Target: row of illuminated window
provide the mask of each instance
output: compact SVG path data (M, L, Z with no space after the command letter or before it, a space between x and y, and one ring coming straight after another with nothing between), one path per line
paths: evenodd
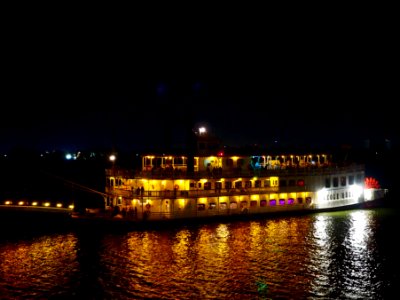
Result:
M271 206L283 205L288 204L286 205L303 204L310 204L312 200L311 197L307 197L304 199L300 197L298 198L293 198L283 199L275 200L277 199L255 201L253 199L249 204L250 208L264 207ZM240 209L244 209L248 207L248 201L241 201L239 204L235 201L231 201L229 204L225 202L219 203L219 210L230 209L238 209L240 206ZM206 204L201 203L197 205L198 210L206 210ZM208 203L208 209L217 209L217 203Z
M325 186L326 188L343 186L357 184L362 184L363 178L364 177L360 174L356 174L358 175L354 175L335 177L329 177L325 178Z
M248 188L259 188L263 187L286 186L304 186L305 184L304 179L293 180L295 179L287 180L268 179L264 180L259 180L249 181L251 180L243 181L237 181L231 182L233 181L215 182L198 182L197 187L195 182L190 182L190 188L202 188L205 190L217 189L216 190L226 189L228 190L233 188L237 189Z
M317 162L321 164L327 163L327 157L322 155L304 155L302 156L293 156L289 157L283 156L276 156L274 160L269 156L257 156L242 158L233 159L231 158L223 158L223 165L226 167L243 167L246 165L259 165L266 166L267 164L272 162L280 164L285 163L289 161L293 164L299 165L302 162ZM148 167L153 168L162 167L160 168L175 166L187 166L189 159L192 159L192 163L194 166L198 166L198 158L192 158L182 157L176 156L178 157L144 157L143 161L143 165L145 169Z
M350 192L351 191L347 191L345 192L337 193L333 193L327 194L324 200L336 200L350 198L354 196L354 193Z

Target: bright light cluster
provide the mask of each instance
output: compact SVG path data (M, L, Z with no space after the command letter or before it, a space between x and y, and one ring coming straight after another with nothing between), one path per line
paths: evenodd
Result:
M40 206L38 202L36 201L34 201L30 203L27 201L21 201L23 200L16 202L16 205L21 206L28 206L26 207L32 206L36 207ZM44 202L40 205L43 207L52 207L52 206L51 202ZM13 205L13 201L9 200L5 200L3 204L7 206L9 206ZM54 206L58 208L63 208L63 204L59 202L54 205ZM73 209L74 207L73 203L72 205L68 205L69 210L70 209Z
M358 185L353 185L351 186L350 187L350 192L352 196L356 199L357 199L364 193L365 196L365 192L362 186ZM325 188L323 188L317 192L317 198L319 202L327 201L328 199L328 190Z

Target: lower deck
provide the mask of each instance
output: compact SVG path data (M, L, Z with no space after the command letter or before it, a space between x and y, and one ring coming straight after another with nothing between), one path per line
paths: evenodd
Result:
M264 194L246 195L199 198L170 198L152 199L143 197L125 201L115 205L107 205L105 210L99 209L87 209L85 215L89 217L98 217L109 219L137 221L142 220L158 220L189 219L206 218L219 216L258 215L276 213L311 211L337 209L355 206L384 197L384 190L372 190L367 190L362 194L356 194L348 191L333 193L340 196L331 197L332 193L327 192L327 194L322 196L312 192L304 192L296 194Z

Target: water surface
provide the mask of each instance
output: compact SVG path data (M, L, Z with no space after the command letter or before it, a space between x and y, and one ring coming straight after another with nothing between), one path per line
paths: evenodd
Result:
M222 222L199 225L181 225L173 228L123 231L84 229L49 228L38 232L25 231L16 235L0 234L0 294L3 299L158 299L392 299L391 293L396 293L400 282L398 269L400 248L397 241L399 225L398 214L387 208L359 210L270 218L248 221Z

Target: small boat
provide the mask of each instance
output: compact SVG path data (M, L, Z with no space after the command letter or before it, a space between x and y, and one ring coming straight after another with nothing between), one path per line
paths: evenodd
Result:
M141 156L140 166L137 170L118 168L114 160L111 168L106 169L106 186L104 195L104 208L90 209L72 213L72 218L82 220L109 220L126 223L141 223L202 220L221 218L245 218L283 213L301 213L371 207L386 197L388 190L380 187L378 183L365 175L365 164L337 162L329 153L293 153L226 153L219 148L218 140L201 131L196 134L195 147L188 154L174 153L146 153Z

